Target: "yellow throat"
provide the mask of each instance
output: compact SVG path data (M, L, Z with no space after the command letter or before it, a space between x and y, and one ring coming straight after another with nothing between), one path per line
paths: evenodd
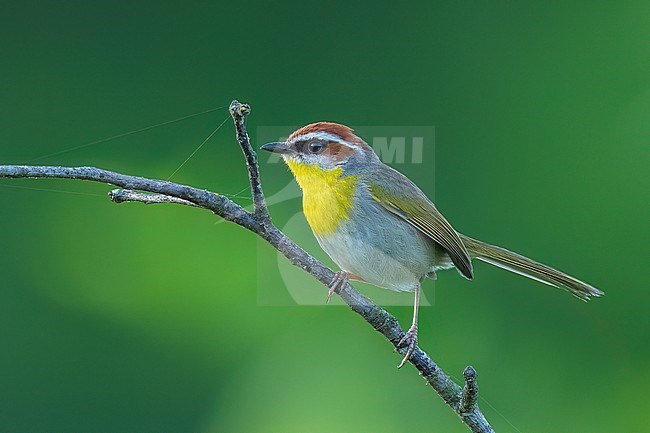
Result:
M308 223L315 235L320 236L331 234L336 230L343 220L349 219L349 214L352 207L354 195L358 181L358 176L342 176L344 169L340 167L329 170L325 170L314 164L305 164L287 158L286 162L303 192L303 211Z

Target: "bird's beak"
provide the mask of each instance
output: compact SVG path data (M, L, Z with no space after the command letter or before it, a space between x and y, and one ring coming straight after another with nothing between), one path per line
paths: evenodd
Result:
M275 153L283 154L287 154L292 153L291 147L290 149L285 142L272 142L270 143L265 144L260 148L263 150Z

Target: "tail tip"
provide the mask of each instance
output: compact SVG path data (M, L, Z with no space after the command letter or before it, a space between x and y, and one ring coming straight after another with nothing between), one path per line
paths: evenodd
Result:
M578 291L572 293L581 299L586 302L594 298L603 297L606 293L602 291L591 286L586 286L588 287L582 288Z

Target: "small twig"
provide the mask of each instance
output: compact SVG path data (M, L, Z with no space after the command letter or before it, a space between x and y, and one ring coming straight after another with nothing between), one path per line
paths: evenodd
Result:
M237 138L246 158L255 210L252 214L224 196L188 186L165 181L127 175L91 167L25 166L0 165L0 178L61 178L87 180L114 185L122 189L114 192L113 201L136 201L148 203L169 203L193 206L206 209L257 234L280 252L294 265L306 271L327 287L334 276L334 272L302 249L271 223L260 182L256 156L250 145L243 118L251 111L249 106L233 101L231 111L237 131ZM476 404L478 389L475 382L476 372L469 366L465 371L466 384L464 392L421 348L416 348L409 361L418 370L428 383L459 416L473 433L495 433ZM358 314L395 347L405 334L396 318L347 284L340 292L341 298Z
M109 192L109 197L114 203L135 202L140 202L146 204L170 203L186 205L186 206L201 207L196 204L186 200L162 194L143 193L131 190L121 189L115 189Z
M9 178L52 178L86 180L113 185L129 190L136 190L165 195L188 201L200 207L211 211L227 220L234 222L254 232L259 230L259 224L251 214L233 201L222 195L192 187L167 181L151 179L126 175L93 167L30 166L0 165L0 177Z
M245 125L245 118L251 111L249 104L243 104L234 99L229 108L230 113L234 121L236 132L236 138L244 154L247 165L252 198L254 209L253 214L258 221L263 225L270 224L271 220L270 216L261 184L257 156L250 143L250 140Z
M472 366L467 366L463 373L465 381L465 385L463 388L458 409L458 413L462 416L467 413L469 413L477 406L478 395L477 374L475 370Z

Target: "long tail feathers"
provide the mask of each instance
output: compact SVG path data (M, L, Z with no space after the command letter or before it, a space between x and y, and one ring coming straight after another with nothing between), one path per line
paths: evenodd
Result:
M471 256L501 268L530 278L551 286L565 290L586 302L591 297L600 297L605 293L590 285L568 275L562 272L505 249L482 242L468 237L461 234L460 237Z

